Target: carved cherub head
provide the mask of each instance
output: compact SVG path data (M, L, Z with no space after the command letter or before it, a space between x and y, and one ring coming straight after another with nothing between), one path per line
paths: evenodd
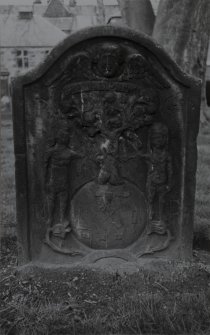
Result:
M97 55L94 60L94 64L96 65L96 70L98 74L104 77L109 78L114 77L117 73L123 61L123 56L122 49L118 46L114 44L104 44L98 52Z
M156 122L151 126L149 134L149 140L151 149L153 148L162 149L166 147L167 147L168 141L168 127L163 124L159 122Z
M128 77L131 78L139 78L139 76L143 77L146 71L146 61L144 57L140 54L131 54L133 55L129 55L127 59L127 69Z

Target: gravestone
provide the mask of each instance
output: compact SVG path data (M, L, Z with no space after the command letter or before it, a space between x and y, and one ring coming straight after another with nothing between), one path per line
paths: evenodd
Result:
M63 264L96 263L102 259L113 258L120 261L134 261L152 257L184 260L190 258L192 253L193 222L196 164L196 140L199 123L200 91L200 81L186 75L153 40L129 29L116 27L104 26L84 30L71 35L55 48L47 58L38 68L22 77L16 79L12 84L16 170L17 214L20 264L33 261Z

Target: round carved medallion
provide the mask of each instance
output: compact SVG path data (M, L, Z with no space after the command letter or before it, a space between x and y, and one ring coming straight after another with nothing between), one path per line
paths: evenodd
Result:
M132 183L126 182L121 185L113 186L108 184L104 185L100 185L95 182L90 182L81 188L74 197L71 203L71 225L74 233L79 241L94 249L110 249L125 248L137 240L143 231L147 222L147 210L145 197L141 191Z

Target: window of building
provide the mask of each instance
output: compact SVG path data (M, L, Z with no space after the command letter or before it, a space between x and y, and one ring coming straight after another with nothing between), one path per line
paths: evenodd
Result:
M20 11L19 14L19 19L24 20L31 20L33 17L33 12L31 11Z
M27 50L17 50L16 53L17 67L20 68L27 68L29 67L28 52Z

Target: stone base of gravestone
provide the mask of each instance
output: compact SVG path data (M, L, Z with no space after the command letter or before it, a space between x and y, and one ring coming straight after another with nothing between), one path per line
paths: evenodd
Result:
M210 273L210 266L206 263L210 261L210 256L208 253L202 261L202 255L200 255L200 261L196 260L193 263L192 261L186 262L165 259L163 258L154 258L148 257L134 262L130 261L126 261L122 259L116 258L102 258L96 262L83 264L80 263L76 264L63 264L57 263L57 264L37 262L28 263L24 265L17 268L17 272L21 276L30 275L34 276L38 273L45 272L49 274L58 273L66 273L73 274L76 272L92 271L96 271L100 273L108 273L115 274L117 273L121 275L126 274L131 274L150 271L154 274L157 273L162 273L166 276L170 276L171 273L176 272L184 272L184 270L192 268L192 271L199 271L199 269L202 269L208 273Z

